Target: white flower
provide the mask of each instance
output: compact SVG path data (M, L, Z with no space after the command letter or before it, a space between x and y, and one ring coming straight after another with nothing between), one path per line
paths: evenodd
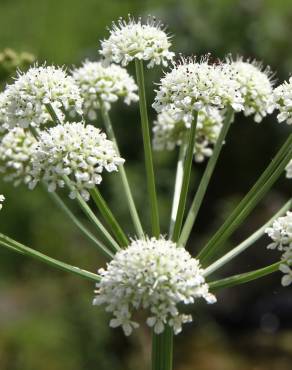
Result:
M7 86L5 91L7 103L5 112L7 116L8 123L11 128L18 126L25 128L30 126L38 127L52 121L49 113L47 112L46 105L51 104L60 119L64 118L63 110L67 111L76 110L80 115L82 112L81 108L82 104L82 100L80 96L79 90L72 77L67 75L63 69L53 66L37 66L29 69L26 73L19 73L14 83Z
M288 211L286 215L278 218L273 222L272 226L267 228L265 231L273 241L272 243L268 245L268 249L277 249L281 251L286 251L291 248L292 250L292 212Z
M7 93L4 92L0 93L0 134L6 131L7 131L8 127L7 120L7 116L6 112L7 102L6 94Z
M276 108L279 110L279 114L277 116L278 121L281 122L286 121L287 124L292 124L292 77L290 77L288 82L286 81L275 89L274 92L274 99L276 106Z
M193 317L182 314L180 304L192 304L199 298L203 298L209 303L213 303L217 300L208 290L208 286L205 282L199 261L195 259L183 248L178 246L174 243L161 237L159 240L155 238L139 240L133 240L127 249L119 251L108 265L106 270L102 269L98 271L101 276L101 280L97 285L97 295L94 300L95 305L106 305L106 311L111 312L114 316L109 325L113 327L121 326L127 336L139 325L131 319L133 312L139 309L144 309L148 311L147 324L158 334L164 331L165 325L172 326L176 335L180 332L183 323L191 321Z
M202 110L208 115L210 108L222 109L229 105L236 111L242 110L244 101L241 94L239 85L234 76L234 72L228 63L210 64L206 58L200 62L190 59L182 59L181 63L174 65L173 69L162 78L159 85L153 105L158 114L165 110L171 110L177 121L183 121L189 126L193 119L193 112Z
M208 115L202 111L199 112L195 138L194 157L195 161L200 162L206 158L211 156L213 151L211 146L215 144L219 135L222 125L223 118L221 113L217 109L211 108ZM162 111L158 116L156 121L154 122L153 131L154 136L153 139L153 146L154 150L173 150L177 145L180 146L187 136L186 135L190 125L185 123L182 121L177 121L172 111Z
M255 122L261 122L266 115L272 113L274 109L273 98L273 83L271 79L271 72L268 67L263 69L261 64L255 61L250 62L248 61L244 62L241 58L235 61L230 60L231 66L234 70L236 79L240 85L240 89L244 100L244 112L245 116L254 115Z
M3 195L0 195L0 210L2 209L2 204L1 203L4 202L5 198Z
M292 212L288 211L285 216L280 217L273 222L272 226L267 228L266 232L273 241L273 243L269 244L268 247L270 249L276 249L276 248L280 251L284 252L281 258L282 262L283 262L280 266L280 270L285 274L282 280L282 285L286 286L292 283L292 271L290 267L292 264Z
M33 189L38 181L42 180L48 185L48 191L53 192L58 187L64 187L63 176L69 176L74 187L74 191L70 193L70 198L75 198L78 191L82 195L85 200L89 199L88 189L91 189L102 181L101 175L104 170L110 171L117 171L119 165L124 163L124 159L120 158L117 154L113 143L106 139L106 135L92 125L86 125L81 122L67 123L58 125L40 133L38 145L36 146L32 156L32 164L33 168L32 173L33 179L28 186Z
M125 66L130 62L135 59L143 60L148 62L147 66L150 68L156 65L161 65L167 66L168 62L173 59L175 53L168 51L171 45L170 38L162 27L161 23L155 21L155 18L149 17L144 25L140 17L137 21L129 17L128 22L120 18L117 24L113 23L109 38L101 42L101 48L100 53L104 58L106 63L114 62L123 66Z
M101 62L92 62L86 61L81 68L76 69L72 71L72 75L80 90L81 96L83 99L83 110L89 119L94 120L96 119L97 111L100 107L100 102L102 102L107 110L111 109L111 104L121 98L123 98L124 102L129 105L132 102L136 102L139 96L135 93L138 89L133 78L128 73L125 69L117 65L112 64L107 67L103 66Z
M290 179L292 178L292 159L288 164L286 168L286 177Z
M6 181L11 181L16 186L23 182L23 183L28 184L31 180L31 158L36 142L35 138L30 133L19 127L15 127L3 136L0 142L0 171L5 174L4 179Z

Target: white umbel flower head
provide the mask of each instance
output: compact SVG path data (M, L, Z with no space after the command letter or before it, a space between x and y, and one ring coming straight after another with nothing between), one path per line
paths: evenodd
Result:
M4 196L0 194L0 211L2 208L2 203L4 202L5 198Z
M172 326L176 335L181 331L183 323L192 321L192 316L181 313L179 304L192 304L199 298L203 298L209 303L213 303L217 300L208 290L208 286L205 282L199 261L195 259L183 248L178 246L174 243L161 237L159 240L155 238L139 240L133 240L127 249L119 251L108 265L106 270L102 269L98 271L101 276L101 280L97 285L97 295L94 300L95 305L106 305L106 311L112 312L114 317L110 323L111 328L121 326L126 335L130 335L133 329L139 326L132 318L133 312L139 309L144 309L148 311L147 325L154 328L155 333L159 334L164 331L165 325Z
M14 185L17 186L22 183L28 184L32 180L31 175L31 160L33 151L36 144L36 139L30 133L19 127L15 127L15 128L6 133L2 138L0 144L0 172L4 173L4 180L13 182Z
M191 126L182 121L177 121L172 111L162 111L158 116L156 121L154 122L153 131L153 146L154 150L173 150L176 146L180 146L187 137L188 130ZM206 158L211 156L213 152L212 147L216 142L222 126L223 118L221 112L218 110L213 108L209 110L209 114L207 114L203 111L200 111L198 115L198 120L196 130L194 153L194 160L197 162L201 162Z
M126 69L114 64L112 64L106 67L100 62L94 62L86 61L81 68L75 69L72 71L72 75L80 90L81 95L83 99L83 112L91 121L96 119L97 112L100 108L100 102L104 105L105 109L110 110L111 104L115 102L120 98L128 105L132 102L138 101L138 96L136 92L138 88L133 78L128 73Z
M172 111L177 121L184 121L186 125L190 125L193 119L193 112L203 110L208 114L210 108L222 109L229 105L236 111L242 110L244 101L240 91L240 85L235 79L234 72L227 63L213 64L209 64L207 57L198 62L192 59L182 59L180 63L174 65L174 68L163 77L160 82L153 105L158 114L165 110Z
M271 78L271 72L268 66L265 70L260 63L255 61L243 61L241 58L235 61L229 60L230 63L235 72L236 79L240 85L240 89L244 100L244 115L247 116L254 115L255 122L261 122L264 117L272 113L274 108L273 99L273 82Z
M82 101L79 90L72 77L67 75L64 69L53 66L37 66L31 68L25 73L19 72L15 82L7 87L5 92L7 101L6 108L7 121L11 128L18 126L24 128L28 128L29 126L38 127L52 121L50 114L47 112L46 105L50 103L61 120L64 116L63 110L68 111L75 110L81 115Z
M280 266L280 270L285 274L282 280L282 285L285 286L292 284L292 271L290 267L292 264L292 212L288 211L285 216L280 217L273 222L272 226L266 229L266 232L273 241L272 243L268 245L268 249L277 249L282 252L284 252L281 258L283 262Z
M274 92L274 99L276 106L276 107L279 111L277 118L280 123L286 121L287 124L292 124L292 77L290 77L288 82L286 81L275 89Z
M151 68L155 65L161 65L165 66L174 58L174 53L168 50L171 47L170 38L165 31L162 24L156 21L154 17L149 17L144 24L140 18L136 21L130 17L127 21L120 18L117 24L113 23L109 38L101 42L101 48L100 53L104 58L106 63L110 63L112 62L126 66L127 64L135 59L142 60L148 62L147 66Z
M38 181L42 180L48 185L48 191L53 192L58 187L64 187L63 176L69 176L75 189L70 194L70 198L75 198L78 191L86 201L89 199L88 189L91 189L102 181L102 172L105 170L109 172L118 170L118 166L124 163L124 160L118 156L115 148L113 142L106 139L106 135L92 125L86 125L82 122L78 122L70 123L66 123L58 125L40 133L38 144L35 148L32 158L32 162L33 168L32 173L33 179L30 184L30 188L34 188Z

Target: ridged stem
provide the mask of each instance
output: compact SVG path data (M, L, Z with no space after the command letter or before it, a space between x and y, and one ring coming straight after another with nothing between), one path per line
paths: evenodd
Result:
M114 254L99 240L81 223L69 208L62 200L58 195L56 192L48 192L49 195L57 206L62 210L77 227L88 239L89 240L94 243L94 244L97 248L105 257L110 259L113 258Z
M0 233L0 245L11 250L16 252L22 254L32 257L41 261L53 267L66 272L69 272L87 279L96 282L100 281L100 276L90 272L68 264L55 259L35 250L24 245L12 239L5 235Z
M144 232L140 220L136 207L130 186L128 180L126 172L124 165L119 165L119 173L126 198L131 216L137 235L140 239L144 237ZM102 102L100 102L101 112L106 130L107 134L109 138L114 144L118 155L120 155L119 149L113 128L109 115Z
M292 135L291 133L286 141L255 184L230 215L227 219L202 250L197 257L202 262L206 262L230 236L240 225L255 207L280 176L292 157Z
M187 144L185 139L184 139L180 147L179 151L179 155L177 165L175 183L174 188L174 192L172 206L170 223L169 232L169 236L173 235L174 227L178 209L179 204L179 200L182 186L183 174L184 173L183 169L185 158L187 148Z
M179 201L176 218L174 226L173 233L170 237L174 242L177 242L180 236L181 229L184 215L189 185L193 158L195 142L196 128L197 124L198 112L195 111L193 121L190 128L188 137L187 148L184 165L183 172L183 176L181 189Z
M144 150L146 172L148 193L151 212L152 233L154 237L159 237L160 233L159 215L157 198L153 165L152 151L151 144L148 118L145 88L144 76L143 61L136 59L135 62L136 74L139 91L139 102L141 121Z
M165 326L164 332L160 334L155 334L153 331L152 338L152 370L172 370L173 358L173 331L169 326Z
M179 245L185 245L187 242L195 222L201 206L205 195L215 167L223 145L227 134L233 119L233 110L228 107L225 117L222 128L213 150L213 153L209 160L201 180L199 186L192 203L189 211L179 239Z
M91 196L103 217L112 231L112 232L119 244L119 245L124 247L128 245L129 241L113 214L109 208L106 202L97 188L95 187L89 191Z
M204 270L204 276L206 277L210 275L222 267L227 263L240 254L255 243L260 237L264 235L266 228L270 226L276 219L284 214L291 208L292 204L292 200L289 200L273 217L260 228L249 237L222 257L209 266Z

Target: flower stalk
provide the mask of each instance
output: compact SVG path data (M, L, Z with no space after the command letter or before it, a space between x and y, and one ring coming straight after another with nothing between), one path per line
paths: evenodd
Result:
M227 134L231 124L233 120L233 115L234 113L232 108L228 106L222 128L219 136L217 140L211 157L209 160L206 168L203 175L199 186L192 203L181 234L179 240L179 245L185 245L187 242L194 225L205 195L210 181L223 145Z
M130 186L128 180L126 172L124 165L119 165L119 174L121 178L122 184L130 212L137 236L141 238L143 237L144 233L140 220L135 204ZM120 157L120 153L119 149L113 128L109 115L102 102L100 102L101 112L108 137L114 142L117 153Z
M120 246L126 247L128 245L129 241L120 226L113 214L109 208L106 202L97 188L96 187L90 190L90 194L95 203L103 217L106 221L112 231Z
M266 169L255 184L219 229L198 255L198 258L203 262L212 257L217 250L230 236L240 225L249 214L255 207L279 177L292 157L292 134L290 134L288 138Z
M181 190L178 207L176 218L174 226L173 234L170 236L173 241L177 242L179 238L181 230L184 215L189 184L191 172L194 149L196 130L198 114L199 113L195 111L193 120L189 134L187 148L186 155L183 172L183 177Z
M139 95L139 103L143 140L146 172L150 206L151 210L151 214L152 232L153 236L158 237L160 233L159 214L158 207L154 174L152 152L147 109L145 88L144 75L143 65L143 61L135 59L135 64L137 81L138 85Z
M69 272L87 279L96 282L100 281L100 277L97 275L88 271L79 268L60 261L37 251L22 244L12 239L5 235L0 233L0 245L9 249L28 256L32 257L41 261L53 267L66 272Z

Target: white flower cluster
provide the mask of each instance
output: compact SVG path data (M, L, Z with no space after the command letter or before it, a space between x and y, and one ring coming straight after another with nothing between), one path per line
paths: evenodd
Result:
M171 111L177 121L183 121L190 126L193 119L193 112L204 110L208 115L210 108L222 109L229 105L236 111L242 110L244 101L240 89L240 85L236 80L234 75L235 73L229 64L225 63L215 64L210 64L206 58L199 62L191 59L182 60L180 63L174 65L174 68L161 79L159 88L156 92L155 100L152 107L159 113L163 111Z
M0 172L5 173L4 180L7 181L11 181L16 186L23 182L23 183L28 184L31 180L31 168L32 170L31 162L32 154L34 150L36 144L36 140L30 133L19 127L15 127L3 136L0 143Z
M271 227L267 228L266 232L273 241L272 243L268 245L268 249L277 249L280 251L284 252L281 258L283 262L280 266L280 270L285 274L282 280L282 285L285 286L292 284L292 270L290 266L292 265L292 212L288 211L286 215L275 220Z
M117 171L119 165L124 163L124 159L120 158L117 154L113 143L106 139L106 135L92 125L86 125L82 122L72 123L65 123L40 132L39 140L32 156L32 172L33 180L29 183L30 188L34 188L38 181L42 180L48 185L48 191L53 192L58 187L63 187L64 183L63 176L69 176L75 189L70 194L70 198L75 198L78 191L86 201L89 199L89 194L88 189L91 189L102 181L101 173L105 170L109 172L113 171Z
M4 202L5 198L3 195L0 195L0 211L2 208L2 203Z
M1 93L0 94L0 134L6 131L8 128L9 127L7 123L6 109L7 101L6 94L7 93L3 92Z
M138 95L135 93L138 89L133 78L128 73L125 68L112 64L106 67L100 62L92 62L86 61L81 68L76 69L72 71L72 75L80 90L81 96L83 99L83 113L91 120L95 120L97 115L97 110L100 109L100 101L108 111L111 107L111 104L121 98L123 98L124 102L129 105L132 102L138 101Z
M278 122L282 122L286 121L287 124L292 124L292 77L290 77L288 82L286 81L275 89L274 92L274 99L276 106L280 113L277 116Z
M250 61L244 62L241 58L236 61L230 61L231 65L235 72L235 76L240 86L240 90L244 100L244 111L245 116L254 115L255 122L261 122L266 115L272 113L274 109L273 98L273 84L271 80L271 73L269 68L263 69L260 63L255 61L249 62Z
M183 323L192 321L192 317L180 312L179 304L193 304L197 298L203 298L209 303L216 303L216 298L209 292L203 276L203 271L200 267L199 261L195 259L183 248L168 240L152 238L140 240L134 240L127 249L119 251L108 265L106 270L102 269L98 271L101 276L101 280L97 285L97 295L94 300L95 305L106 305L106 311L113 313L114 317L110 323L111 328L121 326L126 335L130 335L133 329L138 327L138 323L132 320L133 311L140 309L146 309L149 315L147 319L147 325L154 328L154 332L158 334L164 331L165 324L173 327L175 334L181 332Z
M147 66L150 68L156 65L161 65L167 66L168 62L173 59L175 53L168 51L171 45L169 37L159 22L156 22L155 18L151 17L148 18L146 23L144 24L140 18L136 21L129 17L128 22L120 18L117 24L113 23L109 38L101 42L101 48L100 53L104 58L106 63L114 62L123 66L125 66L130 62L135 59L143 60L148 62Z
M221 112L218 110L213 108L209 110L208 116L204 111L199 111L196 132L194 152L194 159L198 162L202 162L206 158L211 156L213 151L211 146L215 144L221 130L223 118ZM154 136L153 139L153 146L154 150L173 150L177 144L179 147L185 139L190 125L182 121L177 121L171 111L162 111L158 116L156 121L154 122L153 131Z
M11 128L18 126L25 128L30 126L38 127L52 121L52 120L46 108L46 104L51 104L60 119L63 119L64 115L63 110L68 111L75 110L81 115L82 100L77 86L72 77L67 75L63 69L53 66L37 66L31 68L25 73L19 73L14 83L7 86L5 91L6 97L5 114L7 118L7 122Z

